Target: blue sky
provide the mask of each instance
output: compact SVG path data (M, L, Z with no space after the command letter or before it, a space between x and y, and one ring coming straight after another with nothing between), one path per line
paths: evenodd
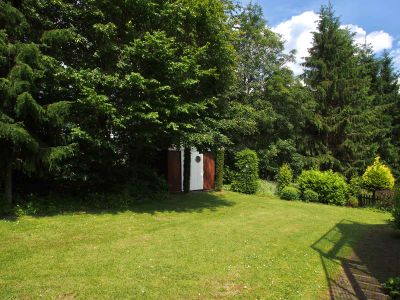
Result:
M356 33L356 40L361 43L366 40L372 45L374 50L378 55L386 48L395 58L396 65L399 71L400 69L400 0L331 0L337 15L340 17L343 25L348 25L348 28ZM310 32L314 30L318 12L321 4L327 4L329 1L317 0L252 0L253 3L258 3L262 6L265 17L268 23L276 32L280 33L287 42L286 45L287 50L298 49L297 63L292 66L296 74L300 73L301 69L299 65L303 57L307 55L307 49L312 39ZM249 0L242 0L243 5L251 1Z

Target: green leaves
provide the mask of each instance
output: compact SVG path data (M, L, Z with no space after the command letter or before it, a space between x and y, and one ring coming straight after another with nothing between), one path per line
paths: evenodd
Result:
M255 151L248 149L246 149L236 153L235 158L235 174L234 179L232 183L232 190L243 193L248 194L255 194L257 190L258 186L258 178L259 180L258 171L258 159L257 155Z
M74 157L79 149L79 147L77 143L73 143L68 145L55 147L51 147L49 150L48 156L46 160L50 172L61 172L63 168L64 161L69 158Z
M2 149L2 151L7 151L11 152L20 150L24 152L27 151L31 153L37 153L39 149L39 144L31 135L26 129L21 126L21 124L15 123L6 123L0 120L0 143L6 143L8 149Z
M393 189L394 187L395 180L389 167L382 163L379 156L375 158L374 163L367 168L362 177L365 187L372 191L388 189Z
M308 148L315 148L313 155L320 158L326 158L325 162L320 159L320 167L326 169L331 168L349 175L359 172L365 167L365 163L378 148L376 138L379 133L378 118L371 94L371 78L365 72L365 57L355 44L352 34L346 29L342 29L339 18L335 17L332 6L323 6L321 9L317 32L314 33L313 45L310 51L310 56L306 58L304 65L305 71L303 76L306 85L315 100L314 116L309 124L306 133L310 135Z
M301 174L297 179L296 183L299 185L300 189L303 193L307 190L312 190L319 194L319 201L326 203L340 205L345 205L348 194L348 190L349 188L344 177L341 174L333 172L331 170L322 172L317 170L304 170Z
M28 92L24 92L17 97L16 105L15 108L16 116L25 120L30 120L37 123L42 121L44 116L44 110L32 97Z

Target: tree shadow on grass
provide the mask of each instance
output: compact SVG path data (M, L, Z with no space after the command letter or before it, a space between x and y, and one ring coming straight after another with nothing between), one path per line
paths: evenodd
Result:
M226 198L222 193L202 192L192 192L188 194L180 194L170 195L161 201L153 200L146 202L139 203L130 207L129 210L138 213L148 213L153 214L159 212L193 212L200 213L206 210L211 211L215 211L219 208L224 207L229 207L235 205L235 202Z
M0 220L17 221L20 214L28 215L39 218L59 215L82 214L116 214L129 211L137 213L144 213L153 214L167 212L187 213L189 212L200 213L204 211L215 211L219 208L224 207L229 207L235 205L234 201L227 199L223 193L209 192L192 192L188 194L156 194L149 197L129 197L121 195L110 195L106 197L103 195L98 195L99 199L95 197L90 201L75 199L58 199L54 201L48 199L37 202L31 202L29 207L22 207L19 214L17 209L13 214L9 214L0 218Z
M382 285L388 278L400 275L400 239L397 232L387 224L373 225L357 223L347 220L343 220L332 228L310 247L319 253L328 284L329 288L329 299L389 299L382 288ZM339 274L335 271L338 264L343 271ZM345 248L350 248L352 255L347 257L348 252Z

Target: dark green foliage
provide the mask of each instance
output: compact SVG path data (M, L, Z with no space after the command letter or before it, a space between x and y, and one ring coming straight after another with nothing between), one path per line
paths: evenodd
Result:
M279 194L281 199L286 200L300 200L300 195L301 195L300 191L296 187L290 186L286 186L281 190Z
M294 77L292 72L284 64L291 60L292 55L283 53L284 44L281 38L268 27L264 19L259 5L250 4L240 10L231 18L232 26L236 28L235 33L234 45L237 52L238 65L237 70L237 80L232 91L229 96L233 99L231 103L236 108L237 114L233 117L238 123L230 135L236 149L248 148L255 149L259 157L259 173L261 178L274 180L280 166L284 163L289 163L295 172L300 172L303 166L303 157L297 152L297 140L304 125L304 121L308 116L310 98L298 79Z
M293 173L289 165L287 164L283 164L279 169L276 179L278 184L278 190L280 190L287 186L289 186L293 181Z
M231 184L233 182L234 178L234 171L230 168L228 167L230 166L224 166L224 171L223 176L224 174L223 181L226 184Z
M189 148L185 148L184 150L183 169L183 189L185 193L188 193L190 190L190 183L191 163L191 149Z
M302 155L298 153L299 151L296 147L296 143L292 140L283 140L279 139L270 145L265 149L259 150L260 168L260 173L262 177L269 178L275 178L278 173L280 167L284 164L288 164L293 171L294 175L299 175L301 171L304 167L306 162L306 158ZM287 121L281 121L284 123Z
M395 278L390 278L385 282L383 286L390 296L390 297L392 300L396 300L400 299L400 277L393 277Z
M170 147L209 149L225 148L225 173L221 169L217 153L217 173L216 190L221 187L223 177L236 188L254 192L255 176L250 176L248 186L243 184L246 179L236 177L234 153L244 148L254 149L259 159L258 172L262 178L274 179L282 165L287 163L295 177L305 168L333 169L348 176L359 175L378 153L397 175L400 168L400 116L399 75L394 69L393 60L387 52L377 59L369 47L357 47L350 32L342 28L331 7L323 7L303 78L296 77L287 67L293 56L284 52L284 41L268 27L259 5L239 6L227 1L210 0L134 1L87 1L73 2L57 1L0 1L0 157L0 178L8 203L12 196L13 175L43 182L52 189L104 192L112 187L142 178L154 183L152 174L166 173L160 153ZM18 182L18 190L28 193L31 189ZM353 184L352 195L360 192L360 186Z
M374 103L379 109L379 122L375 125L380 128L380 133L375 140L380 144L379 153L385 162L386 161L392 168L396 176L400 175L397 170L400 170L400 150L399 143L400 133L399 129L400 113L399 73L395 71L393 59L386 50L381 57L377 60L373 59L375 66L375 73L371 76L373 79L372 91L375 97Z
M313 95L316 105L312 121L308 123L307 136L304 140L307 144L306 149L307 153L314 161L317 166L324 169L332 169L350 175L365 169L367 161L378 151L378 144L374 141L379 131L375 126L378 119L378 114L373 104L373 97L370 92L371 77L366 74L360 51L355 44L352 34L346 29L341 28L340 20L334 14L333 8L329 5L321 8L317 31L314 33L312 46L309 51L310 56L306 58L304 65L305 69L304 78L307 87Z
M28 215L35 216L69 213L78 211L97 212L108 210L112 211L121 209L126 210L136 208L144 202L161 202L169 197L166 192L166 188L160 187L165 184L161 178L159 184L154 184L138 179L135 184L128 186L118 186L109 193L99 192L90 192L79 196L69 195L51 194L44 196L40 196L33 194L26 195L23 199L16 199L16 205L11 213L16 216Z
M319 200L319 194L316 192L310 189L306 189L303 193L302 196L302 200L304 200L306 202L318 202Z
M9 3L0 2L0 24L2 24L0 32L0 157L0 177L4 179L5 199L8 205L12 204L13 173L17 170L32 176L36 172L46 172L50 163L55 164L50 158L57 156L69 156L70 152L66 152L62 146L68 146L68 130L54 121L60 112L51 112L51 108L60 103L56 96L46 100L43 91L43 82L47 79L46 68L50 58L42 54L38 46L28 39L26 35L29 30L29 24L21 11Z
M356 176L358 175L351 177L349 184L349 194L352 196L357 197L363 192L364 186L364 182L361 176Z
M246 149L239 152L235 154L235 172L234 179L232 183L232 190L243 193L248 194L254 194L257 192L258 184L258 159L257 155L254 150Z
M224 177L224 150L222 149L220 149L216 151L216 171L215 188L217 191L221 191L222 189Z
M158 159L160 151L172 146L197 147L201 148L220 147L229 141L219 107L227 104L222 97L233 82L234 51L231 42L233 34L228 24L223 4L216 0L178 0L174 1L87 1L74 5L67 1L23 1L16 6L4 2L0 2L0 134L1 152L11 149L11 137L14 144L18 143L18 153L13 152L13 168L33 171L46 165L51 172L41 173L51 185L76 190L100 190L141 177L152 171L162 172L164 167ZM1 165L1 173L10 168ZM2 179L8 179L8 175L0 174Z
M319 197L319 202L338 205L345 205L348 193L348 186L343 176L330 170L328 171L309 170L307 171L303 171L296 181L300 188L303 194L308 188L318 193Z
M400 229L400 188L398 185L395 189L394 200L394 207L392 211L393 221L394 226L396 229Z

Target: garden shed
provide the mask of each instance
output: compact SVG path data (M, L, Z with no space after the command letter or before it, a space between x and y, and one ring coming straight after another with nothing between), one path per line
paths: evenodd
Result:
M196 148L191 148L190 155L190 191L213 190L215 182L215 159L213 153L210 151L199 152ZM184 149L177 150L172 148L168 150L168 164L167 168L168 186L170 192L181 192L185 189L183 188L184 176Z

